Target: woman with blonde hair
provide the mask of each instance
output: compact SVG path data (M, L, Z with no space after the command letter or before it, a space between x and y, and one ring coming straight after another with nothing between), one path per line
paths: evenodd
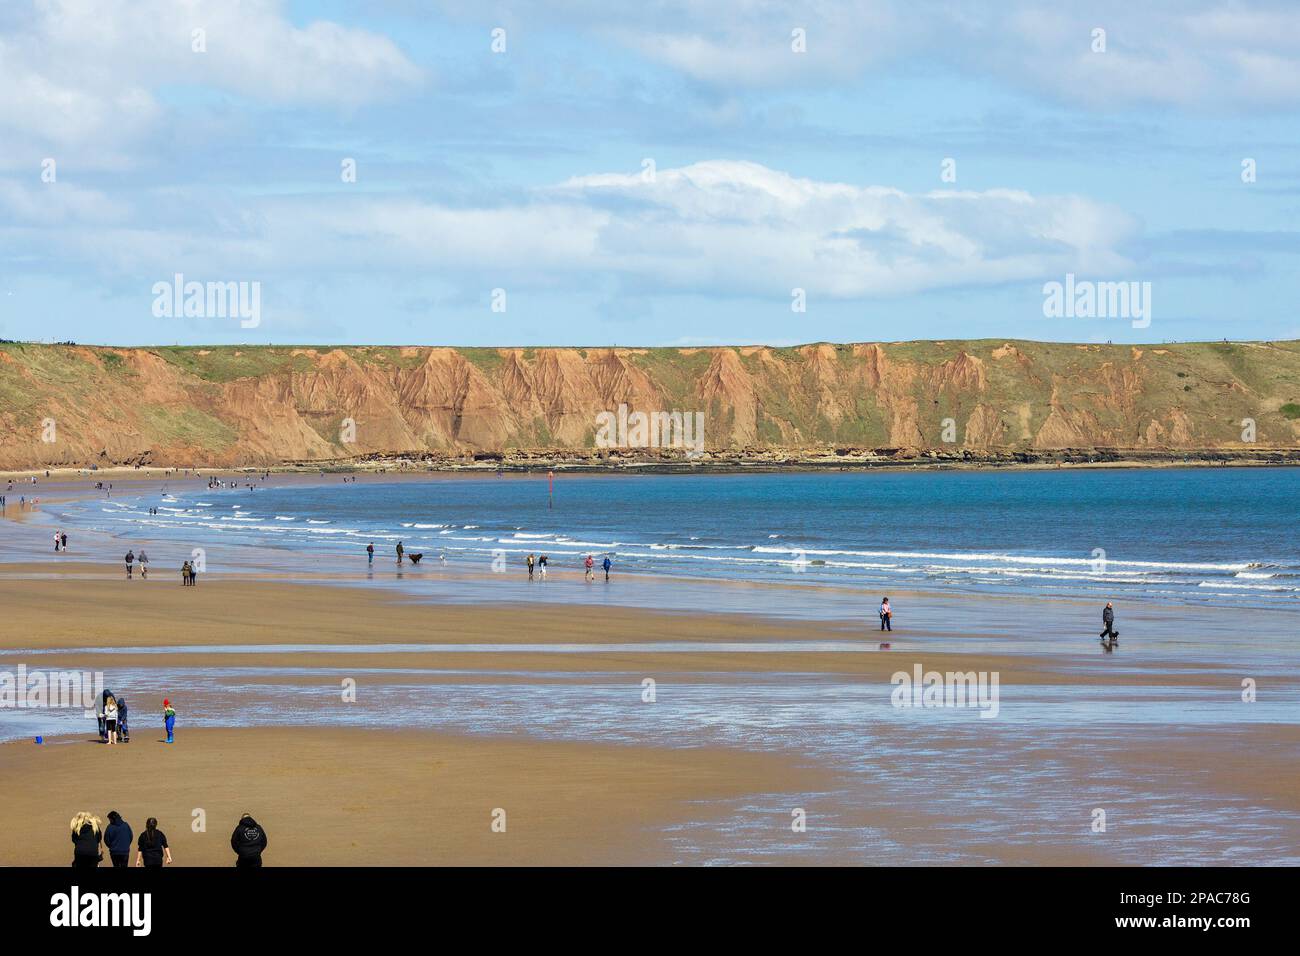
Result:
M74 848L73 867L80 867L96 868L102 859L100 848L103 837L103 824L99 818L88 812L83 811L76 814L70 821L71 838Z
M117 741L118 711L116 699L110 696L106 701L104 711L105 721L108 738L107 743L113 746Z

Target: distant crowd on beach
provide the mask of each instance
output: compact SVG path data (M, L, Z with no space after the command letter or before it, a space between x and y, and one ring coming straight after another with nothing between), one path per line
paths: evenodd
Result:
M535 569L542 580L546 578L549 564L549 556L545 554L535 558L534 554L529 553L525 560L528 579L533 581ZM595 581L595 560L593 554L588 554L583 561L584 577L587 582ZM605 581L609 582L612 566L612 560L609 555L605 555L601 564L604 574Z
M542 580L546 578L550 560L548 555L544 554L538 556L530 552L524 560L528 579L533 580L536 572ZM411 552L406 549L403 541L399 540L395 547L396 561L399 566L405 561L417 566L424 557L423 552ZM583 562L585 581L591 582L595 580L595 569L596 565L594 555L588 553ZM613 564L611 556L606 554L600 565L604 573L604 580L609 581ZM373 566L375 550L373 540L366 548L368 566ZM446 564L446 554L441 552L439 559L441 563Z
M166 835L159 827L157 817L147 817L144 831L136 837L129 823L115 810L109 810L107 827L99 817L87 811L78 812L70 821L71 839L74 847L73 868L97 868L103 860L103 848L108 850L112 868L128 868L132 847L136 850L135 867L159 868L174 862ZM246 811L241 816L231 836L230 845L235 854L237 867L259 867L263 866L262 855L268 844L265 829Z
M7 480L6 493L0 496L0 512L7 511L8 498L14 489L15 480L11 478ZM29 498L25 495L20 495L19 506L21 511L31 510L39 505L39 499L35 497ZM38 479L32 475L29 479L21 479L22 483L36 485Z

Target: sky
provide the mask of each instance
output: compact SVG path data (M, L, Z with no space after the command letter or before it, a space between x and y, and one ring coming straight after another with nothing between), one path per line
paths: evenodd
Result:
M1091 2L901 0L785 3L778 0L477 2L234 0L3 0L0 4L0 339L107 344L718 345L974 338L1139 342L1300 337L1300 4L1211 0ZM1111 306L1052 311L1047 288L1069 282L1125 291ZM243 292L245 312L228 314L216 289Z

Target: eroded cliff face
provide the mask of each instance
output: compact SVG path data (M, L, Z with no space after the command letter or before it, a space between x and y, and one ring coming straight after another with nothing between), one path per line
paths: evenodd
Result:
M807 454L835 450L900 455L1111 449L1158 451L1300 447L1300 343L1201 343L1142 347L975 341L806 345L795 348L588 349L332 348L249 347L135 349L17 344L0 345L0 466L7 468L125 464L248 466L393 455L448 457L531 452L594 456L601 412L704 412L706 449L712 452Z

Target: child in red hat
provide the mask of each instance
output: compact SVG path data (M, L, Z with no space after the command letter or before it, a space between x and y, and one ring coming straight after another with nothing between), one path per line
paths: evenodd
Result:
M168 699L164 699L163 704L163 712L165 727L167 735L166 743L170 744L174 742L174 729L176 717L176 711L171 707Z

